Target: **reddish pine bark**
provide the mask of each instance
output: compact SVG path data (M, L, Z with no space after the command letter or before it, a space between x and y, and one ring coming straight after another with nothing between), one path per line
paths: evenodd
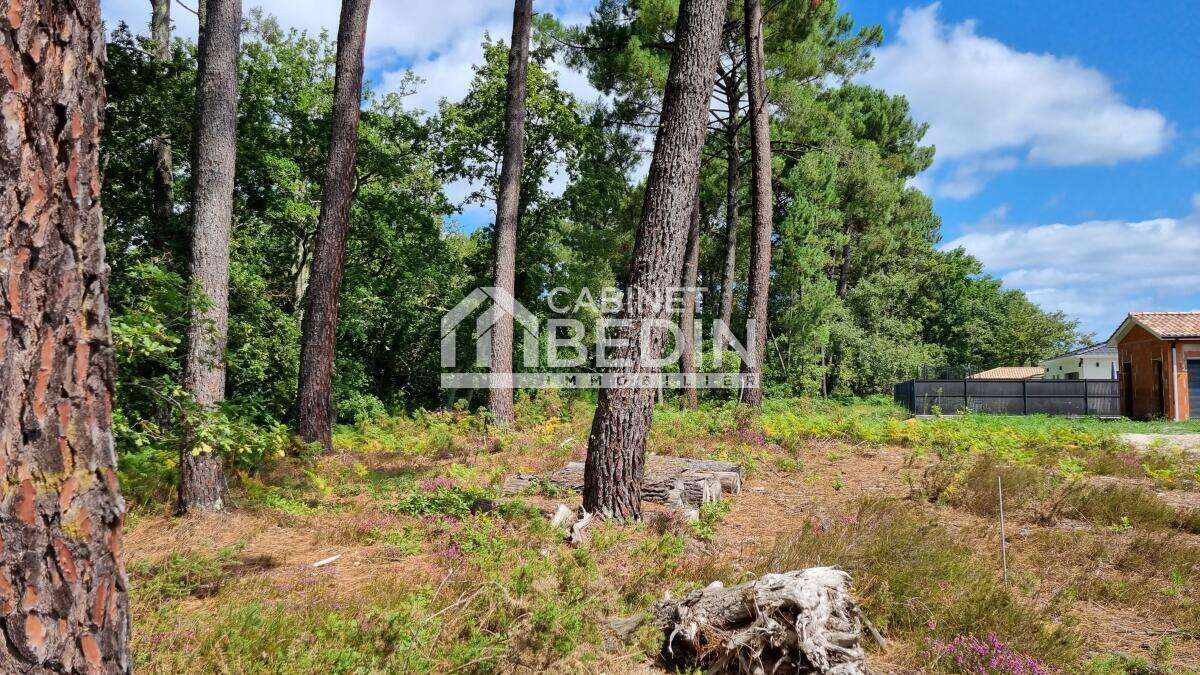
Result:
M193 290L204 300L191 308L184 384L199 406L212 407L224 400L225 374L225 351L228 328L229 243L232 218L235 160L241 8L240 0L205 0L205 22L200 43L196 124L191 269ZM210 449L185 447L181 454L180 509L185 510L216 511L224 507L225 480L220 456Z
M503 289L512 297L515 293L515 260L521 181L524 159L527 71L532 18L532 0L515 0L508 66L503 159L500 176L495 231L495 287ZM492 331L491 340L493 382L489 391L489 407L493 420L499 424L510 424L513 419L513 353L514 323L512 315L501 312Z
M332 449L331 432L333 418L331 390L340 289L343 277L347 234L350 224L350 212L355 190L355 168L358 144L365 36L370 0L343 0L339 25L335 75L335 94L329 154L326 167L323 196L302 325L302 343L298 393L299 431L306 442L320 442L327 452Z
M762 10L760 0L745 0L744 20L750 127L751 131L752 197L752 220L750 265L747 301L747 346L750 361L742 364L741 372L745 375L753 375L761 380L768 327L768 307L773 209L771 155L762 28ZM761 381L755 386L743 388L741 401L756 408L762 406L762 388ZM754 326L754 340L750 339L751 326Z
M107 300L108 273L103 249L98 152L103 106L104 41L98 0L6 0L0 4L0 280L0 477L0 666L1 672L130 672L129 617L121 533L125 507L119 493L111 423L114 366Z
M647 180L641 219L637 230L626 296L664 299L668 289L680 279L690 213L697 190L700 161L727 0L682 0L655 148ZM585 466L584 509L620 519L640 519L645 443L650 424L656 388L630 387L602 389L593 422ZM639 338L649 321L670 319L671 302L657 303L627 302L618 317L631 321L623 336L631 344L617 354L628 361L615 372L634 376L660 372L650 361L661 358L665 329L647 327L649 338L644 346Z

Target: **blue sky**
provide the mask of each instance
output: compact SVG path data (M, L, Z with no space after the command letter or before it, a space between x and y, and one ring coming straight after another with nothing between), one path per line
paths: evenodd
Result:
M1200 309L1200 90L1195 81L1200 68L1200 10L1190 0L1158 0L1152 5L1113 0L1008 0L1002 3L950 0L938 3L885 0L841 0L859 24L882 23L887 39L866 82L909 97L916 117L931 124L929 139L938 145L938 160L916 183L934 197L948 246L964 246L983 261L988 272L1023 290L1044 307L1066 311L1103 339L1129 310ZM440 97L457 97L465 91L484 31L506 38L510 30L512 0L374 0L368 36L368 76L379 88L390 88L408 67L426 80L410 104L431 109ZM337 3L329 0L244 0L247 7L260 4L284 23L311 30L336 26ZM148 0L100 0L106 19L143 26L148 18ZM585 20L592 0L535 0L535 9L575 21ZM564 86L589 99L595 96L580 73L560 73ZM488 207L470 209L461 220L467 226L491 220ZM195 20L178 8L175 12L179 33L195 36ZM447 188L451 198L467 193L466 185Z

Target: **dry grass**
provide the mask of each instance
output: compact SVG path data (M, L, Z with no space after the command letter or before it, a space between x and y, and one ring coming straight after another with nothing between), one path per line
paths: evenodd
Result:
M865 611L890 640L886 652L869 645L876 671L955 670L928 650L940 642L994 632L1012 649L1066 671L1135 672L1095 661L1112 649L1159 662L1174 672L1200 660L1200 649L1187 633L1200 630L1200 538L1181 512L1155 495L1152 480L1129 469L1120 449L1078 450L1087 472L1125 476L1117 487L1090 484L1066 501L1057 526L1040 525L1035 514L1064 482L1056 461L1031 463L947 452L943 459L859 440L832 440L762 432L735 410L659 411L650 445L655 452L729 459L746 465L750 478L728 514L712 509L700 527L658 514L635 526L601 525L584 546L571 547L547 526L545 515L559 502L576 503L573 495L537 495L506 501L491 514L470 511L475 497L491 497L507 472L548 470L582 456L591 410L553 400L523 408L518 424L500 432L463 412L384 420L338 433L338 453L309 460L290 459L238 482L233 513L177 519L157 510L136 513L128 532L137 669L148 672L623 672L653 670L659 635L648 625L626 646L609 633L607 621L643 612L666 592L679 593L714 580L735 583L759 572L833 563L850 570ZM995 481L1002 477L1009 509L1010 586L1001 583L996 558ZM923 474L932 487L921 499L906 499ZM338 561L315 570L311 563L336 555ZM1170 655L1158 648L1169 637Z

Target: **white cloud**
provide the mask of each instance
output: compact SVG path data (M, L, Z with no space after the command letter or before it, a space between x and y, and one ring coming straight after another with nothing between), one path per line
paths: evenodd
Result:
M435 2L416 2L409 0L376 0L371 6L367 36L367 49L375 56L386 54L402 59L417 58L450 48L461 40L464 32L482 25L501 22L511 26L512 0L439 0ZM242 7L247 14L252 7L259 7L279 20L282 25L307 30L313 34L324 28L336 35L340 3L329 0L247 0ZM118 20L124 20L139 31L149 21L149 3L145 0L101 0L102 13L112 28ZM181 36L195 37L195 17L175 4L171 10ZM563 1L547 3L548 7L538 11L561 11L577 3ZM186 4L194 7L194 0Z
M454 100L465 96L474 75L472 66L481 63L483 58L482 44L485 34L489 33L494 39L501 36L507 41L511 27L497 23L486 26L477 26L460 35L458 40L446 50L418 58L410 66L411 71L424 81L417 86L415 94L406 99L406 106L431 112L436 111L438 101L443 98ZM392 91L406 70L401 68L385 72L382 76L382 91Z
M974 159L966 159L954 165L948 176L933 184L935 196L951 199L967 199L979 193L989 178L997 174L1014 169L1019 165L1019 159L1012 156L997 156Z
M945 244L944 249L962 248L981 260L987 270L1011 286L1024 290L1033 300L1051 309L1060 309L1082 320L1085 328L1104 338L1129 310L1200 309L1200 225L1200 194L1196 195L1192 214L1181 218L1164 218L1142 221L1097 220L1072 225L1060 224L996 229L989 227L972 231Z
M481 42L486 29L493 37L507 41L511 35L513 0L438 0L434 2L406 0L374 0L370 12L366 46L368 65L384 71L381 84L385 90L395 85L404 68L410 66L427 80L418 96L424 107L432 108L440 96L456 97L464 94L471 77L470 65L479 61ZM314 35L325 28L335 38L341 4L330 0L246 0L242 6L246 14L256 6L277 18L282 26L300 28ZM149 20L150 4L147 0L101 0L102 14L110 30L120 21L128 23L135 32L144 33ZM535 11L552 13L570 23L584 22L594 0L547 0L538 2ZM196 17L175 3L171 9L177 35L194 39L196 35ZM594 100L594 92L581 75L563 74L563 84L569 91L590 94L584 99ZM189 0L187 6L194 6L197 0Z
M945 198L967 198L980 190L989 171L967 167L967 176L955 176L956 169L946 169L945 163L993 161L999 154L1009 158L1007 167L991 169L991 173L1014 168L1017 156L1029 163L1054 166L1106 165L1158 155L1165 149L1173 131L1165 116L1152 109L1134 107L1123 100L1106 75L1069 57L1018 51L991 37L980 35L973 20L949 26L940 20L937 2L925 7L903 11L896 39L875 52L876 66L863 78L869 83L908 97L916 118L931 123L926 140L937 146L939 176L948 172Z

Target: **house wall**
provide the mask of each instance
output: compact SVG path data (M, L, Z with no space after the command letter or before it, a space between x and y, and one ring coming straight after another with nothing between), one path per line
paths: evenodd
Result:
M1049 360L1042 363L1047 369L1044 379L1066 379L1070 373L1078 373L1078 379L1117 379L1117 356L1111 356L1073 356L1071 357ZM1082 368L1079 364L1082 357L1083 363Z
M1192 415L1189 405L1189 386L1187 364L1188 359L1200 359L1200 340L1178 341L1176 347L1176 366L1175 373L1179 402L1177 414L1174 419L1185 420L1190 419Z
M1156 338L1140 326L1134 326L1118 345L1118 367L1121 374L1122 414L1135 419L1164 418L1178 420L1189 420L1187 358L1200 358L1200 340L1163 341ZM1131 408L1126 392L1128 387L1132 387L1132 404ZM1126 363L1132 369L1131 379L1125 376ZM1161 363L1161 372L1156 365L1156 361Z

